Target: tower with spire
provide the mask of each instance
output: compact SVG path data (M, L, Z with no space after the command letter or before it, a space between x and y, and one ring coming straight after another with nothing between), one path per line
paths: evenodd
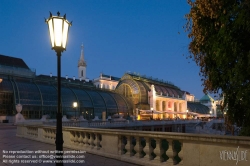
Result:
M80 60L78 62L78 76L80 80L85 80L86 78L86 67L87 65L85 60L84 62L84 50L83 52L84 47L82 43L81 48L81 53Z

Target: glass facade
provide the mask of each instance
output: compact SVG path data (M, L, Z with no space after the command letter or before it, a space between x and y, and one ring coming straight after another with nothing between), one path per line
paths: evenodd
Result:
M22 113L25 118L30 119L38 119L42 117L42 115L48 115L54 119L56 118L57 106L57 86L56 81L52 81L50 80L46 81L42 81L34 79L27 79L21 78L17 79L9 78L3 78L3 80L0 84L0 116L7 115L12 116L16 114L15 105L19 103L23 105ZM105 112L107 116L110 115L122 113L128 113L131 107L125 99L121 95L114 92L108 91L104 91L97 89L85 87L79 85L67 83L62 83L61 93L62 95L62 110L63 114L70 118L75 116L75 114L78 116L82 115L87 119L93 119L96 115L98 118L102 118L102 113ZM75 110L73 107L73 102L78 102L78 106Z
M116 88L116 91L132 101L133 101L134 108L135 107L139 107L142 109L150 109L149 106L149 101L148 92L151 91L151 85L154 85L155 89L157 95L160 95L175 98L182 98L183 94L183 92L177 87L172 84L165 82L154 80L137 75L127 73L122 77L120 82L119 83Z

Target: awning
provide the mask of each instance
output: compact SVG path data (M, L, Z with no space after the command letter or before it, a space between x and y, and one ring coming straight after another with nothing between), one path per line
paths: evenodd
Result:
M198 115L198 113L194 112L187 112L187 114L192 115Z
M141 114L153 114L151 113L156 114L163 114L164 112L157 111L153 110L140 110Z
M186 112L180 112L168 111L164 111L164 113L171 114L186 114Z

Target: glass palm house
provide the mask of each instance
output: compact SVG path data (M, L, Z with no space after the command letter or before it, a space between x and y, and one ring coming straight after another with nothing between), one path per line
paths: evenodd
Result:
M23 105L22 113L25 118L30 119L38 119L42 117L42 115L49 115L51 119L56 117L57 103L57 77L42 75L36 76L35 71L29 68L22 59L1 55L0 56L1 61L0 66L0 76L1 80L0 87L0 116L12 116L16 114L15 105L19 103ZM62 110L63 114L70 118L75 115L75 110L78 116L82 116L87 119L92 119L96 116L102 118L103 111L108 117L117 114L128 115L131 109L130 102L123 96L113 91L106 91L96 88L91 81L88 82L75 79L66 78L62 78ZM75 109L73 108L73 102L77 102L79 106Z

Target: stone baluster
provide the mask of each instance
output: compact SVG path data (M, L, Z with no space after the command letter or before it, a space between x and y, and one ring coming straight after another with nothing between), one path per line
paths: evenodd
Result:
M156 148L155 146L154 153L156 154L156 158L155 156L154 160L156 163L161 163L163 159L162 157L163 151L162 144L162 140L158 138L155 138L156 144Z
M53 134L54 140L56 140L56 130L52 130L54 131Z
M45 129L45 133L46 139L49 139L49 130L47 129Z
M138 137L135 137L136 141L136 144L134 148L136 152L135 156L138 158L141 158L142 156L141 152L142 150L141 140L140 137L136 136Z
M181 150L178 154L178 155L181 160L178 164L183 165L183 142L181 142Z
M151 145L151 138L147 137L145 139L146 143L145 147L143 149L146 154L144 157L145 160L152 160L152 155L151 154L153 150L152 146Z
M88 133L88 138L87 136L88 140L87 138L88 147L91 147L91 133Z
M30 135L30 129L31 128L27 127L27 135Z
M93 149L95 145L94 144L94 133L90 133L90 140L89 141L91 149Z
M85 133L85 138L84 136L83 142L85 147L88 147L88 133Z
M75 133L74 131L70 131L70 137L71 143L74 143L74 139L75 135L74 137Z
M52 135L52 131L53 130L49 129L49 138L52 139L53 138Z
M44 136L47 140L48 136L48 130L46 129L45 128L43 134L44 132Z
M169 158L167 161L167 163L169 163L171 165L175 164L174 163L174 158L176 154L173 148L173 140L169 140L168 138L167 142L168 141L169 148L167 149L166 154Z
M83 142L84 134L83 132L79 132L79 134L78 141L80 146L83 146Z
M46 129L43 129L43 138L47 139L45 138L47 138L46 132Z
M79 132L75 132L74 139L74 144L77 145L79 144L78 140L79 134Z
M52 132L52 139L55 140L56 138L56 130L53 129Z
M46 129L46 138L49 139L50 139L49 130L50 129Z
M99 138L100 135L99 134L95 134L95 138L94 142L95 146L94 149L99 150L100 148L100 136Z
M51 129L50 135L51 133L51 139L55 138L54 137L54 130Z
M120 135L118 137L119 141L118 139L118 153L119 155L123 155L124 153L124 151L123 151L125 147L124 140L124 136Z
M126 155L130 157L134 155L132 151L133 149L132 141L132 137L131 136L127 136L127 143L125 147L126 151L127 149Z

